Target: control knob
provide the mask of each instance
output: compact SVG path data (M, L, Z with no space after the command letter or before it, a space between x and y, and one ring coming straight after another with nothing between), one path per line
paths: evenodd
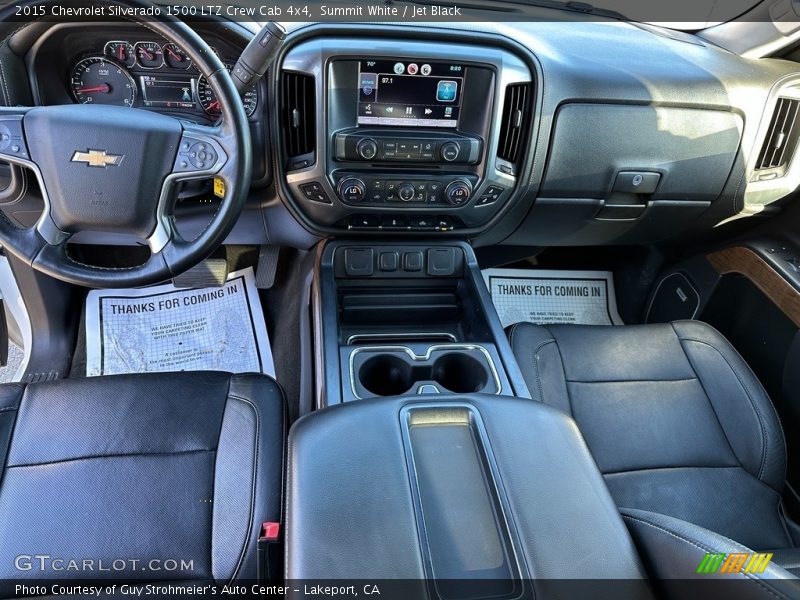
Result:
M451 162L455 161L458 157L460 152L460 147L458 143L454 142L447 142L442 145L440 149L440 154L442 159L447 162Z
M378 146L375 140L367 138L359 141L356 147L356 151L361 158L365 160L372 160L377 156L378 150Z
M356 203L361 201L365 198L366 192L366 187L363 181L354 177L349 177L341 181L339 185L339 194L341 199L346 202Z
M445 189L445 193L444 195L447 202L453 206L458 207L464 206L469 201L472 191L472 186L470 182L463 179L456 179L449 184Z
M404 202L410 202L415 198L416 192L415 186L411 183L402 183L398 188L397 194L400 199Z

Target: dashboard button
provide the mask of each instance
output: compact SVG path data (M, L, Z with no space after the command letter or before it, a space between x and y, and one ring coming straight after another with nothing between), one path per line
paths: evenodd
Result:
M363 139L358 142L356 149L360 157L365 160L372 160L378 155L378 146L374 139Z
M362 249L357 249L349 248L345 250L345 271L348 276L371 276L374 271L374 257L372 248Z
M418 272L422 270L424 261L422 252L406 252L403 256L403 270L410 272Z
M399 262L399 256L397 252L382 252L379 257L379 267L381 271L389 272L393 272L398 270Z
M385 230L408 230L408 221L403 217L384 217L381 222L381 228Z
M339 183L339 190L340 198L346 202L357 203L362 201L366 195L366 187L363 181L357 178L352 177L346 178Z
M450 205L458 207L464 206L469 200L472 190L471 184L467 181L462 179L458 179L450 183L445 190L445 198Z
M364 216L360 216L352 217L350 224L350 229L377 229L379 226L379 221L378 216L366 215Z
M428 264L427 273L430 276L434 276L443 277L452 276L455 272L456 267L455 262L455 248L436 248L434 249L429 249L427 255Z
M301 191L305 197L313 201L331 204L330 200L322 187L319 183L310 183L299 186Z
M460 146L455 142L448 142L442 145L440 153L442 159L448 162L452 162L456 160L460 152Z
M409 202L415 199L416 192L414 184L408 183L402 183L398 188L397 193L397 197L404 202Z
M412 217L410 220L410 225L412 230L419 231L434 231L437 227L437 220L435 217L425 216L419 216L417 217Z

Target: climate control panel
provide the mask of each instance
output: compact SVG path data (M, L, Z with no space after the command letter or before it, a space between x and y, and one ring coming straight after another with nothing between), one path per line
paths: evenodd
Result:
M337 192L341 201L346 204L356 206L364 206L387 205L398 208L407 205L414 208L459 208L465 206L473 196L473 192L478 178L470 175L458 176L408 176L401 179L397 174L381 175L347 174L337 174Z

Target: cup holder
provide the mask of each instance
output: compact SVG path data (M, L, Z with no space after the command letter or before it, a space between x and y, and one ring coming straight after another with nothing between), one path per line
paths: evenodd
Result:
M444 388L454 393L476 393L484 390L489 382L488 374L483 363L464 353L446 353L436 360L432 367L432 375L431 379Z
M414 382L413 375L413 367L400 356L392 354L380 354L365 361L359 370L359 378L362 386L369 392L377 396L395 396L403 394L411 388Z
M435 386L442 393L464 394L473 393L499 393L499 383L493 378L489 359L480 350L473 347L453 348L444 347L434 349L421 356L401 347L365 349L354 355L352 375L353 390L357 397L381 397L414 394L421 385Z

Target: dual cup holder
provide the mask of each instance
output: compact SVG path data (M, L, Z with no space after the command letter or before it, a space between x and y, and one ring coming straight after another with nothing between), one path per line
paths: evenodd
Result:
M353 391L357 398L411 395L427 393L453 393L457 394L480 393L495 394L500 392L500 382L490 354L482 346L452 344L431 346L421 355L406 346L364 347L353 350L350 359L350 374Z

